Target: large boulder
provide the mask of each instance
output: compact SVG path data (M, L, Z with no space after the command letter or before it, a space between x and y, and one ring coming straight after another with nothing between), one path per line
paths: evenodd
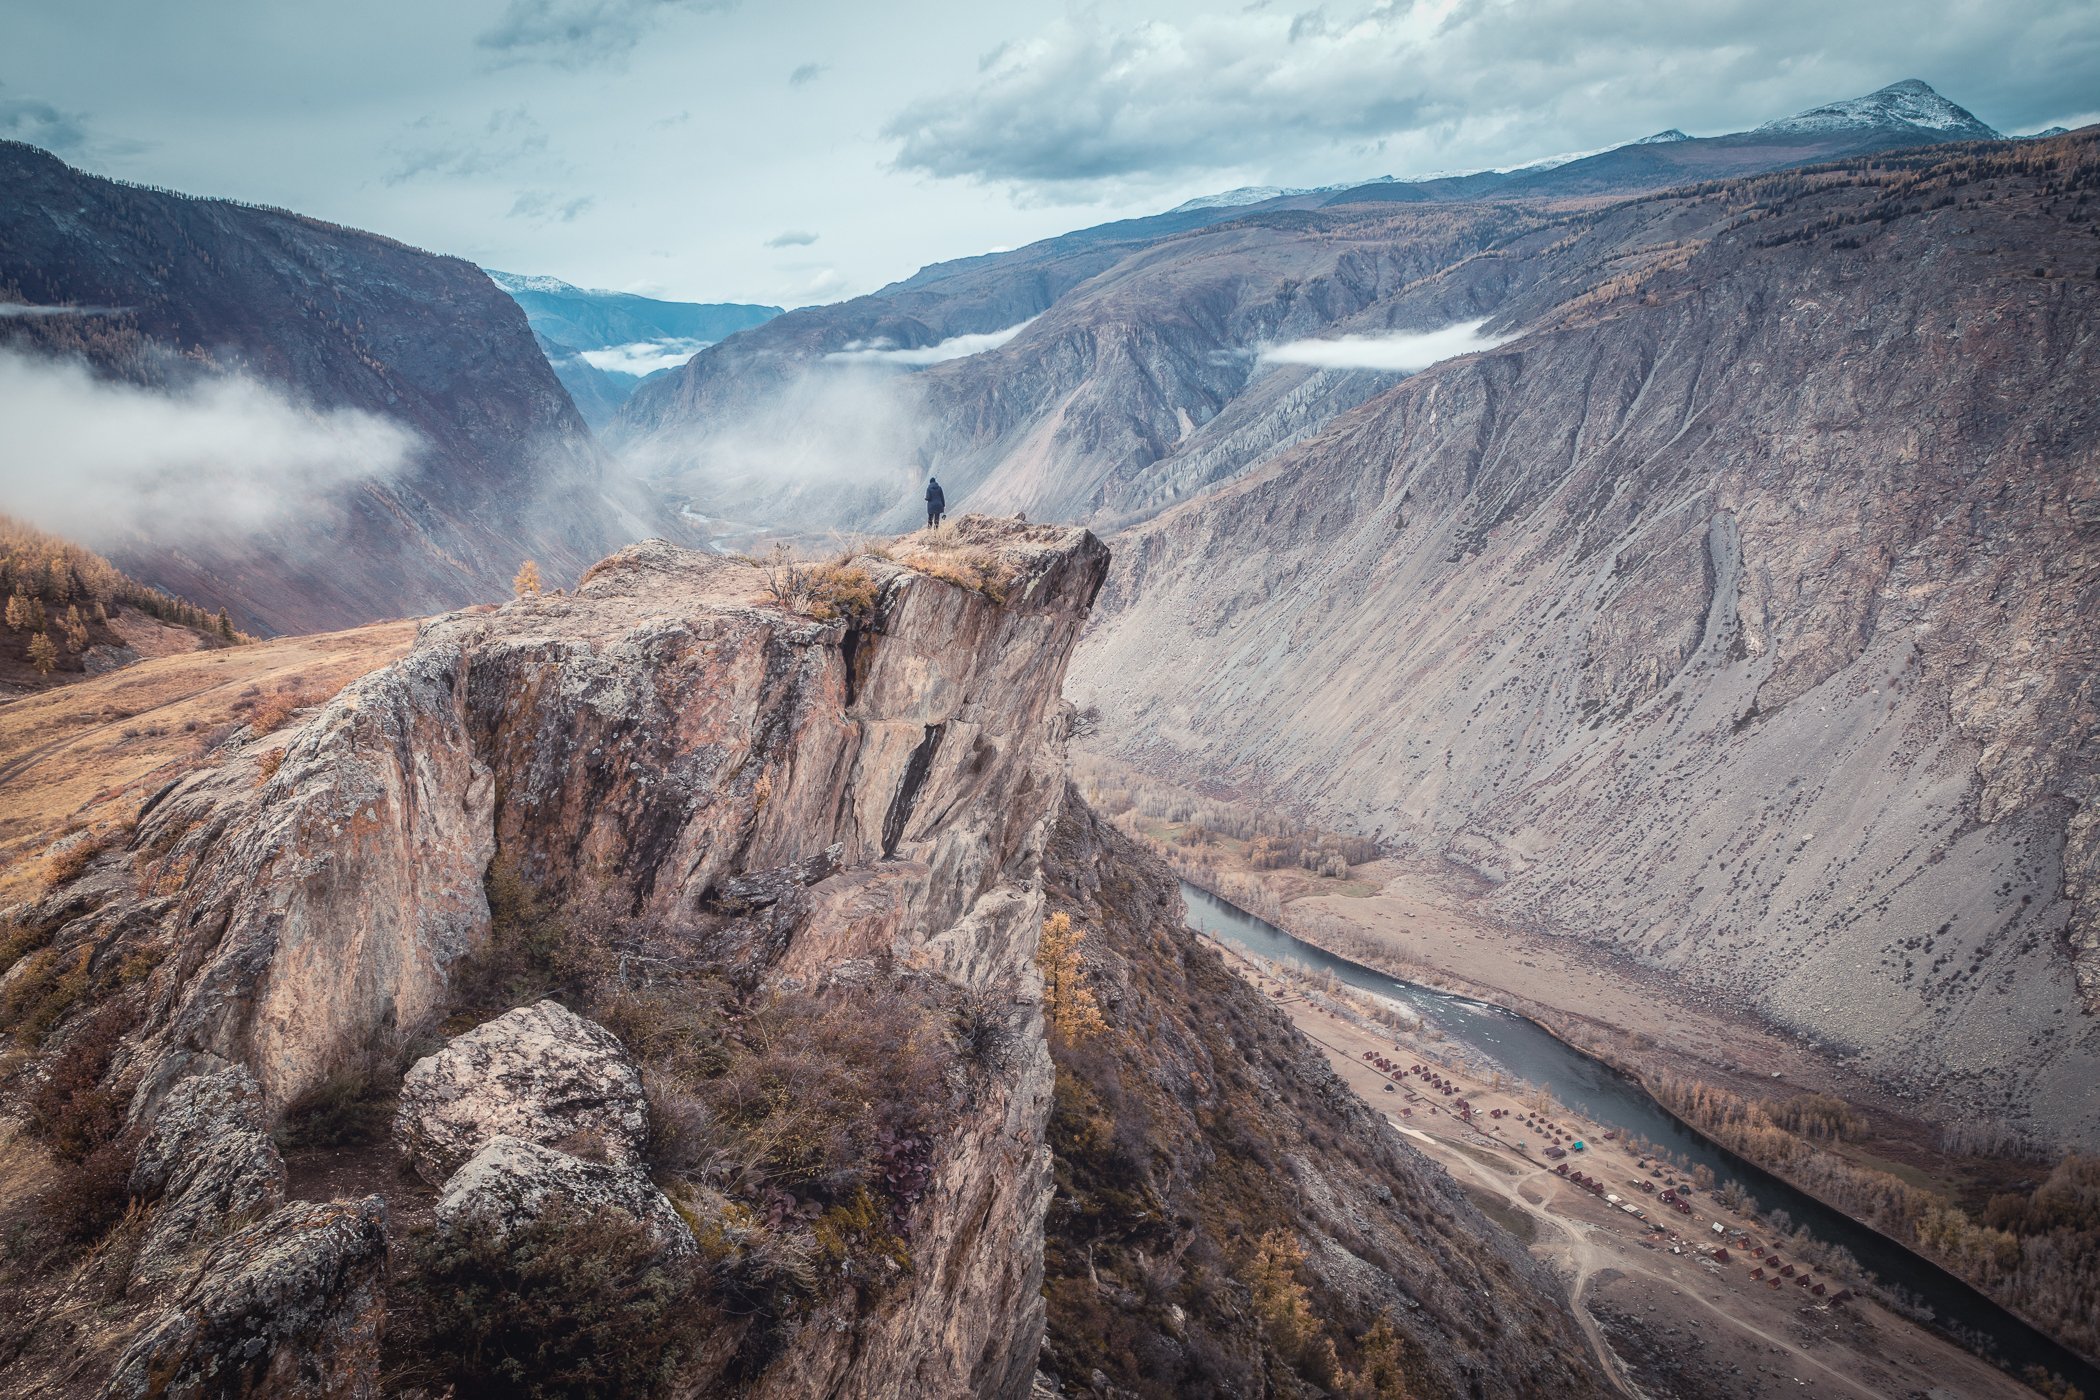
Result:
M470 1228L506 1240L560 1201L587 1213L613 1208L642 1222L665 1251L684 1254L696 1248L690 1230L667 1197L640 1169L585 1161L548 1146L501 1134L490 1141L448 1181L434 1213L442 1229Z
M513 1010L453 1040L442 1050L416 1063L404 1079L395 1124L395 1140L405 1160L428 1182L439 1186L498 1135L559 1148L573 1156L601 1159L614 1167L635 1168L642 1161L649 1122L640 1072L618 1040L601 1027L548 1000Z
M204 1397L268 1397L285 1400L361 1400L376 1395L387 1239L384 1202L374 1195L361 1202L293 1203L218 1243L200 1271L126 1349L105 1392L106 1400L200 1400Z
M254 1076L244 1067L231 1066L182 1079L169 1090L140 1148L129 1183L132 1195L157 1203L132 1269L136 1279L151 1282L175 1272L193 1247L281 1206L285 1195L285 1167L266 1130L262 1091Z

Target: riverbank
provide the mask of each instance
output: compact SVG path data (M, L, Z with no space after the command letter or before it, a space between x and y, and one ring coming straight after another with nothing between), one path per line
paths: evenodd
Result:
M2100 1372L2023 1317L1914 1250L1736 1155L1662 1107L1631 1078L1559 1038L1537 1022L1507 1008L1434 991L1321 949L1184 881L1191 921L1197 928L1278 963L1310 970L1331 990L1339 983L1369 993L1379 1002L1395 1001L1424 1018L1423 1035L1444 1047L1435 1053L1447 1064L1450 1045L1441 1031L1476 1053L1460 1062L1483 1074L1498 1065L1551 1091L1562 1103L1610 1124L1626 1141L1662 1144L1680 1165L1710 1172L1702 1186L1721 1180L1738 1182L1765 1213L1784 1207L1798 1247L1835 1245L1884 1283L1898 1285L1905 1308L1945 1329L1964 1346L1983 1349L2050 1395L2072 1395L2058 1377L2100 1396ZM1727 1205L1750 1205L1731 1189L1722 1194Z
M1975 1254L2009 1250L2020 1268L2034 1267L2013 1237L1985 1228L1957 1205L1958 1197L2003 1189L2027 1164L1982 1158L1954 1159L1931 1149L1929 1127L1870 1103L1856 1132L1865 1143L1813 1143L1797 1137L1778 1138L1821 1179L1836 1179L1851 1188L1852 1200L1727 1136L1679 1110L1688 1084L1736 1096L1750 1104L1777 1102L1805 1092L1851 1103L1841 1076L1816 1073L1813 1058L1790 1052L1791 1071L1765 1070L1771 1060L1753 1060L1756 1072L1745 1071L1745 1047L1772 1046L1773 1032L1718 1015L1708 1022L1715 1054L1691 1055L1654 1030L1684 1024L1686 1011L1658 989L1646 1029L1631 1030L1455 974L1427 956L1395 954L1359 924L1305 916L1306 907L1342 899L1366 905L1367 896L1306 894L1272 903L1281 928L1308 945L1401 979L1494 1004L1522 1016L1566 1046L1611 1067L1642 1087L1673 1123L1703 1142L1747 1163L1922 1265L1937 1268L2043 1336L2062 1337L2062 1331L1978 1277L1948 1253L1926 1248L1916 1236L1924 1233ZM1524 935L1477 924L1454 939L1450 927L1462 916L1446 905L1436 919L1410 920L1431 932L1417 935L1465 948L1497 937L1521 949ZM2058 1288L2072 1300L2058 1315L2069 1320L2085 1315L2077 1259L2067 1259L2024 1281L2027 1289ZM1558 966L1518 955L1511 960L1550 978ZM1912 1227L1901 1233L1885 1228L1876 1217L1883 1213ZM1882 1269L1889 1282L1902 1285L1901 1272ZM1184 879L1208 889L1184 869ZM2094 1362L2080 1357L2090 1377Z
M1330 997L1221 942L1228 965L1266 995L1326 1054L1340 1078L1418 1148L1439 1161L1481 1209L1556 1269L1602 1366L1628 1391L1705 1400L1753 1400L1774 1395L2028 1397L2034 1393L1973 1355L1863 1297L1836 1301L1849 1279L1810 1259L1791 1239L1722 1204L1690 1175L1646 1157L1579 1112L1545 1109L1532 1087L1471 1068L1428 1025L1415 1032L1366 1022ZM1585 1145L1553 1162L1544 1149L1579 1138ZM1682 1193L1690 1215L1661 1203ZM1435 1081L1409 1069L1425 1063Z

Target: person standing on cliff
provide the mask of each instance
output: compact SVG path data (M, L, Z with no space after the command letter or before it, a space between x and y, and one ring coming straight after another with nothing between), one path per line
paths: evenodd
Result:
M930 477L925 496L928 514L928 527L933 528L941 525L945 512L945 498L943 490L937 479Z

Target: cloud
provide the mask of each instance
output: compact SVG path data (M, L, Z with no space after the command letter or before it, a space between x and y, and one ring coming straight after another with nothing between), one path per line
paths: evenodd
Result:
M394 165L383 176L384 184L396 186L425 178L465 180L500 175L528 167L545 171L554 168L547 158L550 137L522 103L518 107L494 110L476 131L464 131L453 124L425 115L407 126L408 137L393 144Z
M666 338L582 351L578 354L585 362L602 371L639 377L682 364L714 342L704 340L680 338Z
M31 144L71 161L86 157L132 155L147 149L142 142L98 136L84 113L62 109L49 102L30 97L0 97L0 138Z
M62 111L49 103L34 99L0 98L0 137L34 145L62 156L81 154L90 143L84 118L79 114Z
M17 303L0 303L0 319L36 319L52 317L95 316L123 314L131 309L127 307L80 305L52 305Z
M828 362L884 365L901 368L917 368L961 358L998 348L1015 338L1034 318L1024 321L997 331L957 335L927 346L901 347L886 339L850 342L841 350L829 353L824 358Z
M9 452L0 455L0 508L92 546L108 547L135 533L165 544L250 534L311 509L316 498L392 477L410 465L418 444L414 435L395 423L355 410L316 411L298 406L267 386L239 376L204 379L172 394L96 379L78 363L0 352L0 420L8 424Z
M2090 0L2042 0L2014 9L1947 0L1831 6L1816 0L1686 6L1675 0L1396 0L1356 4L1296 15L1283 7L1253 7L1170 22L1115 23L1089 7L985 55L980 73L955 89L907 105L883 126L901 170L1081 193L1212 172L1290 174L1317 160L1356 169L1375 159L1403 176L1438 168L1503 165L1521 154L1598 146L1675 124L1721 132L1915 75L1937 83L1958 101L2069 109L2091 79ZM2055 96L2014 96L2013 72Z
M1480 334L1485 318L1451 325L1432 331L1405 331L1366 336L1348 335L1333 338L1300 340L1261 348L1258 358L1267 363L1300 365L1326 369L1362 369L1414 374L1440 361L1493 348L1517 338L1510 334L1487 336Z
M728 9L735 0L512 0L496 23L476 37L476 44L500 55L503 62L546 62L562 68L579 69L621 60L673 12L701 13Z
M801 64L790 73L788 80L790 86L800 87L812 82L828 70L828 65L813 63Z
M808 246L818 241L819 235L813 232L791 230L782 232L767 240L764 246L771 248L783 248Z
M740 400L735 408L687 422L674 431L644 440L627 451L623 464L638 477L675 486L710 514L723 510L771 523L834 520L877 513L911 500L920 487L929 422L917 376L894 374L864 363L812 361L794 368L781 380Z
M546 191L525 191L518 194L507 217L525 220L534 224L569 223L594 206L596 200L590 196L580 196L564 199L560 195Z

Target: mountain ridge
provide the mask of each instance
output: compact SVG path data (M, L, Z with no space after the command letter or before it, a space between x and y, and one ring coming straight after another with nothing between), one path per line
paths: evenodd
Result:
M107 316L0 317L0 343L37 358L86 362L102 379L157 390L203 385L233 373L285 391L306 408L355 410L408 429L421 445L403 473L295 504L265 531L169 541L142 536L92 541L130 572L167 591L231 609L243 626L296 631L431 610L503 594L523 557L536 557L552 576L572 575L657 517L654 501L609 474L609 465L532 339L522 311L469 262L287 212L133 186L83 173L34 146L0 143L0 169L11 195L0 211L0 261L13 299L114 308Z

